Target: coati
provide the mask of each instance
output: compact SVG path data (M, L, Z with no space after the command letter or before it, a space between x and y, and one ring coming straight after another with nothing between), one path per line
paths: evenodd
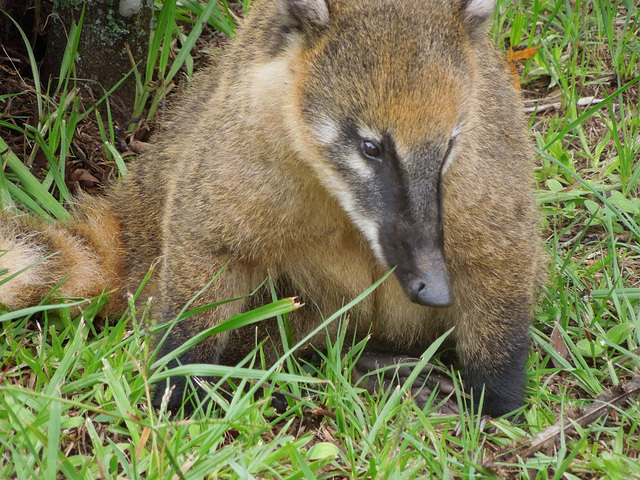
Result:
M440 334L455 326L450 336L468 389L484 394L484 413L499 416L522 406L529 321L544 266L533 187L531 154L519 98L512 85L503 59L486 37L496 0L261 0L256 5L219 64L202 74L157 139L154 150L131 164L129 175L98 198L80 197L70 223L48 225L4 212L0 229L0 268L15 272L40 260L35 266L0 287L0 302L13 310L37 302L67 274L59 295L90 296L112 289L110 310L116 312L125 308L124 292L135 290L153 262L160 261L146 288L145 297L153 296L153 316L169 322L225 265L224 275L199 297L192 307L247 295L270 276L285 294L313 300L291 316L293 335L299 339L394 266L395 273L359 305L358 329L386 352L419 356ZM254 328L212 335L180 357L180 362L233 364L256 345ZM178 323L160 349L162 356L199 332L249 307L250 300L225 304ZM183 401L185 378L174 377L168 407L177 408ZM259 338L280 335L267 322L258 326ZM155 400L159 404L165 389L159 387Z

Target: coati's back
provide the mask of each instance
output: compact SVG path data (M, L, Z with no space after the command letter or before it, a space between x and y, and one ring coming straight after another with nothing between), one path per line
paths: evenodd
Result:
M292 330L297 339L315 327L321 318L361 292L392 266L396 274L361 304L358 324L365 335L371 330L375 344L392 352L411 354L423 351L436 336L453 326L452 338L469 388L485 391L485 412L503 414L521 405L528 324L542 266L527 137L517 94L512 88L503 61L487 40L486 31L495 0L264 0L259 2L214 72L205 72L161 135L155 150L134 164L128 177L105 196L108 218L117 219L122 233L112 237L112 249L95 249L87 259L121 252L118 275L105 279L108 286L122 292L136 287L154 259L160 261L147 291L155 297L155 317L171 321L223 266L225 275L198 298L193 307L250 294L270 275L285 295L302 295L310 305L292 315ZM256 331L249 330L211 336L178 358L181 363L230 363L247 354L255 345ZM176 324L160 352L166 354L200 331L252 306L250 301L229 303ZM173 377L169 404L174 408L181 404L186 380ZM267 322L259 326L258 338L279 333ZM81 204L79 218L87 211Z

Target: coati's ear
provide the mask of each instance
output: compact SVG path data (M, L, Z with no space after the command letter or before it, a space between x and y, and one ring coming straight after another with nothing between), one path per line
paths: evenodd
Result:
M328 27L331 20L327 0L279 0L280 17L283 29L290 31L296 30L305 32L311 30L322 30Z
M495 9L496 4L496 0L461 0L461 4L464 23L470 35L474 36L479 35L484 35L487 27Z

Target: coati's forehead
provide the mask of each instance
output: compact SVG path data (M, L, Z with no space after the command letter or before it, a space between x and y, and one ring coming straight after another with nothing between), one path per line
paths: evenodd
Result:
M331 31L305 53L307 67L300 79L302 107L311 117L325 113L318 110L327 109L333 117L340 116L391 134L400 144L413 145L448 135L459 120L463 90L470 85L470 75L468 44L462 24L448 2L413 1L395 2L373 0L369 2L333 2Z

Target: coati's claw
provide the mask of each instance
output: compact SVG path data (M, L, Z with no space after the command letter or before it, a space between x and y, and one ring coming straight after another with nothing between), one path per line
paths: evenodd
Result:
M414 374L418 359L394 354L366 351L361 354L352 371L352 380L356 385L366 389L370 394L377 394L381 388L385 390L397 386L406 387L408 392L417 405L422 409L430 400L436 390L436 400L441 403L438 409L441 413L458 413L457 403L449 400L455 391L455 386L450 379L438 373L432 365L427 364L415 377L410 385L405 385Z

